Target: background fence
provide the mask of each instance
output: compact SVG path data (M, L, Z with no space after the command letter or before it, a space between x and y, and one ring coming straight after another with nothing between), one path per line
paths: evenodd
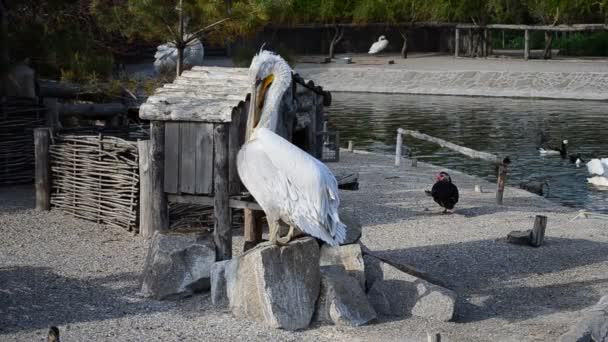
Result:
M33 128L44 126L45 121L42 109L36 101L25 99L12 98L0 103L0 185L32 183L34 179L34 147Z

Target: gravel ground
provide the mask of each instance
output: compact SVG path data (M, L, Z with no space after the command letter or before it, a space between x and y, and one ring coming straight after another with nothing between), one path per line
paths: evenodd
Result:
M439 168L419 162L417 168L391 166L392 158L362 153L343 153L341 162L330 167L360 172L360 191L342 193L343 205L354 209L364 225L363 243L393 260L410 263L442 280L460 296L456 321L449 323L434 322L416 318L394 319L383 318L373 325L357 328L318 326L295 333L265 328L259 324L233 319L230 314L212 309L208 295L200 295L176 302L161 302L143 299L138 296L138 277L143 265L146 245L141 239L121 230L71 218L56 211L40 213L33 210L33 191L31 187L0 188L0 194L0 335L0 341L43 341L50 324L59 326L63 341L183 341L207 340L228 341L379 341L423 341L428 331L441 332L444 341L553 341L577 319L580 310L595 303L608 289L606 276L608 269L608 222L594 219L570 220L577 213L520 190L507 188L504 207L494 205L493 184L456 172L449 172L461 191L461 200L454 215L440 215L440 209L422 191L430 187ZM546 245L537 249L506 244L503 239L510 230L531 228L535 214L548 215ZM235 231L235 253L242 247L242 231ZM474 184L481 184L488 193L474 193Z

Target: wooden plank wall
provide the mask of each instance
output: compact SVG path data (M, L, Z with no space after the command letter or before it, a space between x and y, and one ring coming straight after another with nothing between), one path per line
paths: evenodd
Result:
M166 193L177 194L210 195L214 194L214 164L215 160L214 151L214 124L198 122L166 122L165 133L165 174L164 189ZM244 134L246 122L247 109L245 105L241 108L235 109L229 131L229 156L228 156L230 180L229 190L231 194L239 194L242 188L236 168L236 156L244 141Z

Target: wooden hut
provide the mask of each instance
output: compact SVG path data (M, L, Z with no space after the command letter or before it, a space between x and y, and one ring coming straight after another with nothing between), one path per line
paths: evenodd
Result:
M143 147L139 155L146 154L149 158L139 159L148 165L139 166L144 172L141 179L140 201L142 208L140 231L149 236L155 231L168 229L167 201L210 205L214 205L215 227L214 232L218 260L231 258L231 208L260 209L255 203L245 197L236 168L236 155L244 141L251 85L248 78L248 68L197 67L185 72L173 82L158 89L140 108L140 118L151 122L149 147ZM289 129L285 137L313 155L319 157L322 146L323 105L330 104L330 94L294 74L295 112L285 114Z

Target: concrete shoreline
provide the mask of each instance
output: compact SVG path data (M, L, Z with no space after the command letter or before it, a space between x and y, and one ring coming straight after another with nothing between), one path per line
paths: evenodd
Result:
M484 59L466 60L441 56L439 57L425 57L409 60L396 60L394 65L383 64L369 65L369 56L358 64L344 65L334 64L322 65L300 64L295 68L303 77L313 80L329 91L410 94L473 96L537 98L608 101L608 70L604 61L572 62L559 61L542 63L517 60Z

